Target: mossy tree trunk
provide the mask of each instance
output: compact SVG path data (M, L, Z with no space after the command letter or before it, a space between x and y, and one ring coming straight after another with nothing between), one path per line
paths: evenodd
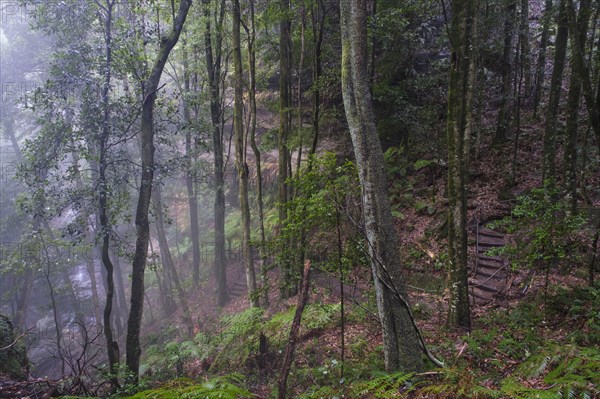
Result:
M367 0L340 0L342 41L342 89L346 118L352 139L362 190L362 199L365 232L374 280L378 311L382 327L385 362L387 370L421 371L424 367L421 352L418 332L412 320L404 286L400 277L400 266L398 252L398 238L393 223L387 187L387 179L384 168L383 154L377 133L367 67Z

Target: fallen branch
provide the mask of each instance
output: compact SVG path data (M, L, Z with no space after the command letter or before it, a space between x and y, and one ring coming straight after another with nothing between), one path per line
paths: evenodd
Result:
M32 326L31 328L26 331L17 337L12 343L5 347L1 348L0 347L0 351L5 351L11 348L15 345L16 345L18 341L30 332L33 328Z

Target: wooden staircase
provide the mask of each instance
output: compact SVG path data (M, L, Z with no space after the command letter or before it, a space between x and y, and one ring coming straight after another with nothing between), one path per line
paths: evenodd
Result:
M488 250L505 246L505 239L504 234L484 227L478 224L475 231L476 239L476 265L470 270L469 283L469 291L473 305L484 304L492 300L495 296L504 291L507 286L509 276L508 269L508 262L499 256L492 256L486 254Z

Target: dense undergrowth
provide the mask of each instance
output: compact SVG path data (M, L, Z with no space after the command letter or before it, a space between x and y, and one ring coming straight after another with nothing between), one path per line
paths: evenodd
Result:
M302 330L299 354L290 377L291 397L308 399L329 398L593 398L600 396L600 291L597 287L577 287L551 286L548 292L541 291L510 307L491 310L477 320L477 324L470 334L458 335L451 332L431 342L431 350L443 356L446 366L442 370L433 368L421 374L384 373L381 346L369 345L374 337L367 335L377 327L364 307L350 306L347 315L345 361L341 361L339 343L340 304L313 303L307 307ZM218 331L199 333L192 341L158 343L169 336L155 337L157 343L146 351L144 366L146 387L155 386L129 397L134 398L227 398L274 397L278 366L295 309L267 316L264 310L252 308L237 314L221 317Z

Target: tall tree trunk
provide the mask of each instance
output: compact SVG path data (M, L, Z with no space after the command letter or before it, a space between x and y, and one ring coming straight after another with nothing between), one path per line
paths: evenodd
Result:
M291 75L291 53L290 42L291 38L290 5L290 0L281 0L281 13L279 43L279 111L280 121L278 133L278 192L279 224L283 226L287 218L288 185L287 182L289 166L289 150L287 144L290 132L291 116L291 95L290 91ZM288 298L294 295L297 290L297 279L293 272L291 264L285 255L282 263L283 284L282 297Z
M215 255L214 273L217 284L217 306L224 306L228 299L226 279L225 250L225 194L223 134L222 130L221 77L222 30L225 6L225 0L220 1L218 8L214 13L219 26L215 26L215 48L213 52L213 43L211 23L212 14L210 0L202 0L206 24L204 37L205 43L206 62L208 78L210 89L210 103L213 139L214 165L215 191L214 216L215 222L215 243L214 247Z
M577 152L578 130L579 109L582 90L580 64L574 61L571 66L571 77L569 91L567 101L567 119L566 124L567 142L565 150L565 174L567 187L571 197L571 210L574 215L577 211ZM571 45L573 55L577 52L576 47L583 49L586 47L587 32L590 14L590 0L581 0L580 5L579 16L575 22L574 17L570 12L571 17L569 21L569 25L577 24L577 31L571 31Z
M17 330L22 331L26 331L26 319L28 312L30 298L33 285L34 272L33 271L33 266L26 263L24 265L24 273L21 287L17 292L16 309L14 323ZM10 141L15 155L17 163L21 163L23 158L21 150L15 135L14 126L14 120L9 116L4 116L2 121L3 125L3 131ZM33 219L33 227L34 231L38 231L41 225L41 213L37 212Z
M106 176L108 141L110 134L110 110L109 97L111 81L112 63L112 12L116 0L106 0L104 9L106 13L104 22L105 46L104 84L102 90L102 105L103 111L102 130L97 142L99 155L98 165L98 215L100 223L101 257L106 273L106 298L103 316L104 332L108 356L109 370L112 382L118 386L117 366L119 360L116 356L111 322L111 318L114 296L113 264L110 258L110 237L111 227L108 217L108 210L109 190Z
M110 256L110 241L111 227L108 218L108 198L110 194L106 177L108 142L110 135L110 106L109 101L112 67L112 16L115 0L107 0L102 8L106 14L104 18L104 42L105 50L104 71L104 83L102 87L102 130L98 137L97 147L99 156L98 163L98 218L100 222L101 256L106 272L106 301L104 305L103 323L104 336L106 340L106 348L108 355L108 364L111 380L115 385L119 385L117 373L119 360L116 356L111 321L114 293L113 265Z
M313 55L312 99L312 127L313 139L309 155L315 154L318 142L320 125L321 79L322 73L322 50L323 36L325 17L325 8L322 0L317 0L317 5L316 9L312 5Z
M175 285L183 311L183 318L188 330L188 337L193 337L194 328L188 303L185 293L175 266L172 257L166 236L164 222L161 189L160 184L158 184L154 187L153 196L153 204L156 221L156 225L157 235L159 243L161 260L166 273L165 278L172 279Z
M263 185L261 159L261 153L256 141L257 112L256 95L256 58L255 41L256 37L255 20L255 0L250 0L249 4L250 10L250 28L248 42L249 84L248 85L249 89L248 94L249 100L250 122L250 142L255 158L256 169L257 203L259 223L260 245L259 249L261 261L260 267L262 284L262 290L263 306L269 307L269 295L266 247L266 241L264 215Z
M297 110L296 108L298 126L297 126L299 137L299 143L296 164L296 175L299 177L302 158L303 146L303 134L302 129L303 125L302 104L302 84L304 64L305 54L306 9L304 3L300 3L300 17L301 21L300 26L301 31L300 34L300 56L297 74ZM300 264L304 264L303 255ZM297 191L297 187L293 187L295 193Z
M183 62L184 84L183 107L183 114L185 125L185 145L187 165L186 181L186 185L188 200L190 223L190 231L192 247L192 260L193 282L197 288L199 281L201 256L200 249L200 244L198 220L198 209L197 200L194 183L194 175L193 170L196 157L192 143L192 133L191 128L192 122L190 113L189 98L192 95L190 81L190 71L188 58L188 54L185 44L182 52Z
M244 84L243 77L241 53L240 25L241 21L241 12L239 0L233 0L233 47L234 69L234 139L236 155L236 167L238 175L239 185L239 199L242 218L242 254L246 275L246 280L250 302L251 306L259 306L258 298L256 295L256 282L255 273L250 243L251 238L250 233L250 211L248 193L248 179L249 171L246 159L246 142L243 125L243 88Z
M510 0L507 6L506 13L506 19L504 25L504 46L502 62L502 81L501 102L499 108L499 112L496 132L494 140L497 144L505 141L511 124L511 104L512 100L511 91L511 85L513 73L512 68L513 40L514 34L516 0ZM454 46L461 46L461 44L453 43Z
M145 93L142 107L141 128L140 132L141 146L142 170L135 221L137 233L135 251L132 266L132 276L131 301L126 344L126 362L131 374L131 382L137 385L141 352L140 341L140 331L143 311L144 293L144 275L146 263L149 238L149 225L148 214L150 203L154 170L154 129L153 125L154 107L161 76L169 55L178 40L191 4L191 0L180 0L178 12L170 32L161 38L160 46L152 69L144 84Z
M450 33L452 49L448 101L447 137L448 141L448 195L449 201L448 224L449 274L450 300L448 318L448 325L470 329L471 322L468 289L467 248L467 186L469 163L469 153L472 124L472 104L476 57L477 7L477 0L461 0L452 2L452 19Z
M412 318L403 283L400 277L400 266L398 252L398 237L392 221L382 149L377 134L367 68L367 55L366 0L340 0L342 43L342 90L345 112L353 144L362 191L362 200L366 238L374 280L378 311L382 327L385 364L387 370L421 371L424 366L421 356L419 333Z
M529 0L521 0L520 15L520 24L519 35L520 37L521 65L524 84L524 97L529 98L532 88L532 77L531 54L529 20Z
M592 81L590 69L585 60L585 51L579 41L575 39L573 48L574 52L573 56L573 60L575 67L579 72L583 95L585 100L588 113L589 120L596 137L596 143L600 152L600 73L597 77L599 81L595 94ZM567 9L570 16L569 18L572 22L568 25L573 37L579 37L579 30L580 28L576 22L576 14L574 5L572 0L564 0L569 2ZM581 16L589 19L589 14L591 13L590 6L587 2L583 2L584 7L581 7ZM582 32L581 35L586 35L588 32Z
M537 112L543 89L543 85L545 78L546 54L546 50L548 42L550 23L552 19L553 6L552 5L552 0L545 0L545 8L542 21L542 31L538 53L538 57L536 69L536 74L533 92L533 102L534 116L537 116Z
M556 134L558 119L559 104L566 58L568 37L568 25L567 0L560 0L558 19L558 29L556 37L554 64L551 81L550 91L548 103L546 110L546 117L544 134L543 157L543 168L542 181L555 178L556 144Z

